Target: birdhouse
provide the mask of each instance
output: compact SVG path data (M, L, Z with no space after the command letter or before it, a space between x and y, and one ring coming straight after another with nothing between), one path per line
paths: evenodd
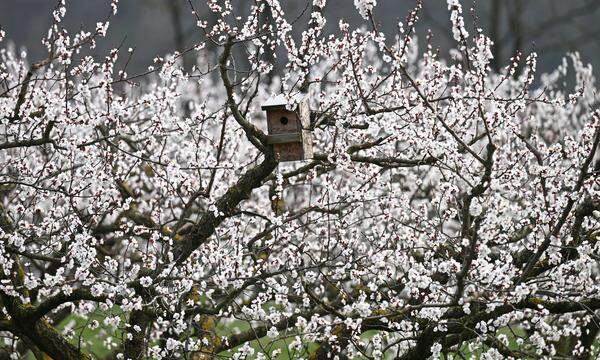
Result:
M274 150L280 161L289 161L304 160L312 158L313 154L312 143L312 133L309 128L310 124L310 111L308 97L304 96L297 97L288 102L285 96L281 94L267 100L262 106L262 109L266 111L268 130L268 143L273 145ZM288 109L290 102L294 107L293 111Z

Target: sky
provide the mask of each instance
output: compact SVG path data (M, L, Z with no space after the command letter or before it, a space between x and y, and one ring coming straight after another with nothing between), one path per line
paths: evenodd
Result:
M472 2L462 0L468 25L480 27L490 35L493 31L492 22L497 21L498 42L502 42L501 63L506 63L513 54L514 45L517 28L523 33L522 48L526 53L535 49L539 52L540 68L545 73L558 65L566 52L577 50L582 53L582 58L596 68L600 67L600 18L600 0L479 0L475 17L471 15L468 8ZM194 25L195 20L187 0L120 0L118 15L112 19L108 37L99 43L94 55L103 56L110 49L118 47L135 48L135 54L129 66L130 71L140 72L150 65L154 56L162 56L176 50L173 14L172 10L177 9L186 45L192 44L200 35ZM45 54L39 39L46 33L51 21L51 12L57 0L0 0L0 24L7 33L7 39L20 49L27 48L31 60L40 60ZM72 33L80 29L91 29L110 12L109 0L70 0L65 22ZM436 34L434 42L443 52L451 46L447 8L445 0L425 0L419 23L421 34L429 28ZM404 20L416 0L379 0L375 14L385 33L393 33L398 22ZM328 32L335 32L340 18L355 24L361 22L352 0L328 0L325 15L328 21ZM306 6L306 0L281 0L282 5L292 19L302 14ZM201 0L191 0L202 17L207 16ZM242 13L251 1L245 0L234 0ZM297 36L306 27L298 25L295 29ZM298 24L306 23L307 17L306 11ZM499 2L500 6L494 9L493 2ZM517 15L520 22L516 25L514 19Z

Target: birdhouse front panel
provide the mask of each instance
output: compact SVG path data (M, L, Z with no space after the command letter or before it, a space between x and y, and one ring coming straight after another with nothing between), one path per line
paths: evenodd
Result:
M273 135L277 134L294 133L299 132L303 129L296 113L282 108L284 109L274 109L267 112L268 130L269 134Z
M278 156L280 161L284 162L287 161L295 161L304 159L304 153L303 144L300 142L294 142L292 143L278 144L274 144L274 151Z

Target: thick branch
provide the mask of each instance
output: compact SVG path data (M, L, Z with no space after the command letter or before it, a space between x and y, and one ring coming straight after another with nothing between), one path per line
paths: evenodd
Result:
M174 251L174 257L178 263L182 263L189 257L191 253L206 241L214 232L217 226L225 219L233 214L240 203L244 200L249 198L252 191L256 188L261 186L264 179L270 175L277 165L277 162L273 154L270 150L261 164L248 170L245 174L241 176L237 183L229 188L225 194L215 202L216 211L209 211L205 213L187 236L182 241L178 243Z

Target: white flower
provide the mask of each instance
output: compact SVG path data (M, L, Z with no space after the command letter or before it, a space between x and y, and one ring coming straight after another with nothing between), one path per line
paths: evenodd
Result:
M442 345L439 343L434 343L431 348L432 358L438 360L436 359L440 359L441 349L442 351Z
M109 24L108 20L106 23L98 22L96 25L96 33L101 36L103 37L106 36L108 30Z
M139 279L140 284L144 287L147 287L151 285L152 283L152 278L148 276L145 276Z
M90 290L92 295L97 297L102 295L104 290L104 285L100 284L93 284Z
M364 19L368 19L368 13L373 10L373 9L377 4L377 0L355 0L354 2L354 6L356 7L360 14Z
M180 345L180 342L172 338L168 338L166 344L166 349L170 351L174 350L176 348Z
M470 204L469 211L469 213L473 216L479 216L481 215L483 211L483 207L478 198L473 198Z
M313 0L313 5L317 7L324 8L326 4L326 1L328 0Z
M447 0L448 8L451 12L451 17L450 17L453 27L452 26L453 35L454 39L459 42L468 37L468 33L465 28L464 20L462 16L462 6L458 0Z

